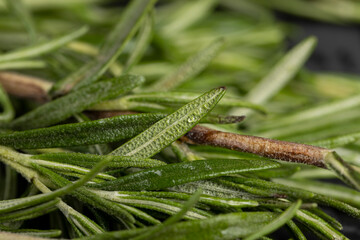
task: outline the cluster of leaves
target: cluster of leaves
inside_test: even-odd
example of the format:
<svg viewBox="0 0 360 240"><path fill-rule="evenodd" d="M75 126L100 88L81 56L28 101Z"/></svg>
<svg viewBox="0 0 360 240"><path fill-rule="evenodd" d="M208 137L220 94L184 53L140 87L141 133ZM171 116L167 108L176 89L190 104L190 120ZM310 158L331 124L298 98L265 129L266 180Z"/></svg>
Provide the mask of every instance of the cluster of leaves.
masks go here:
<svg viewBox="0 0 360 240"><path fill-rule="evenodd" d="M352 1L279 1L275 0L237 1L228 0L166 1L154 8L155 0L134 0L122 8L102 5L96 0L29 1L7 0L5 9L0 3L0 20L0 47L4 52L0 56L0 79L0 102L3 110L0 116L0 183L0 239L8 239L21 236L25 239L61 237L83 239L271 239L272 233L286 226L295 239L305 239L312 234L324 239L348 239L341 232L342 224L323 211L322 206L333 208L358 220L360 216L360 153L359 149L360 127L359 98L360 81L359 77L309 72L302 68L316 44L316 39L309 37L284 54L283 43L288 30L274 18L271 8L325 21L340 22L359 21L355 11L359 4ZM355 9L353 14L346 14L329 7L328 2ZM206 127L212 135L195 131L198 123ZM323 181L337 177L348 185ZM276 141L246 135L253 135L282 140ZM240 125L244 114L248 119Z"/></svg>

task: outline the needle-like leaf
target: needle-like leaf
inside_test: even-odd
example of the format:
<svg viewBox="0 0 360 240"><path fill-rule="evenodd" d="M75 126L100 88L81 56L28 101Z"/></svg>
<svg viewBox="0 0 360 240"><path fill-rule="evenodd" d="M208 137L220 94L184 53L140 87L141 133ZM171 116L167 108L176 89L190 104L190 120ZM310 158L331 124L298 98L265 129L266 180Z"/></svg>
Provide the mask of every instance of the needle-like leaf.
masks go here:
<svg viewBox="0 0 360 240"><path fill-rule="evenodd" d="M85 34L88 30L88 27L83 27L73 32L63 36L54 39L49 41L39 43L20 49L3 54L0 54L0 62L5 62L30 58L39 56L50 52L65 45L70 42L80 37Z"/></svg>
<svg viewBox="0 0 360 240"><path fill-rule="evenodd" d="M168 91L176 87L182 83L194 77L207 67L210 62L216 55L220 50L224 44L224 39L218 39L209 45L209 46L192 56L182 65L174 72L167 76L166 76L158 81L152 86L146 89L146 91L155 91L159 90L164 91Z"/></svg>
<svg viewBox="0 0 360 240"><path fill-rule="evenodd" d="M279 216L270 223L262 228L260 231L254 233L249 236L248 236L243 240L253 240L257 239L274 231L280 227L293 218L300 207L301 205L301 200L299 200L296 202Z"/></svg>
<svg viewBox="0 0 360 240"><path fill-rule="evenodd" d="M276 218L279 214L268 212L240 212L236 213L232 213L220 215L215 217L203 220L197 220L177 223L167 227L166 229L157 235L157 239L170 240L178 240L183 239L198 240L233 239L240 238L260 230L267 224ZM144 229L140 229L115 232L110 232L102 234L98 234L91 237L83 238L83 240L88 240L118 239L135 237L135 236L151 229L148 228Z"/></svg>
<svg viewBox="0 0 360 240"><path fill-rule="evenodd" d="M69 193L72 195L79 199L79 200L84 202L109 214L122 219L128 222L133 223L136 221L133 217L129 212L119 205L113 204L109 201L101 198L97 195L83 187L81 187ZM34 168L35 168L50 179L50 181L58 187L63 187L70 184L71 182L63 177L48 169L40 166L36 164L32 164ZM106 159L101 162L95 167L93 169L97 168L97 172L103 168L109 161L109 159Z"/></svg>
<svg viewBox="0 0 360 240"><path fill-rule="evenodd" d="M142 56L145 52L148 46L152 36L153 27L154 23L154 17L152 13L149 13L143 24L143 25L139 31L139 33L137 39L136 44L132 53L129 57L124 67L123 72L126 73L130 71L133 66L139 62Z"/></svg>
<svg viewBox="0 0 360 240"><path fill-rule="evenodd" d="M36 42L36 30L34 22L30 12L29 12L28 8L24 5L22 0L7 0L6 2L8 7L13 13L16 17L18 17L26 29L29 35L32 42Z"/></svg>
<svg viewBox="0 0 360 240"><path fill-rule="evenodd" d="M356 207L360 207L360 194L358 191L342 186L334 184L302 179L301 180L297 179L283 179L277 178L279 179L273 179L273 181L289 186L306 190L314 192L318 194L326 195L333 198L347 203L351 205Z"/></svg>
<svg viewBox="0 0 360 240"><path fill-rule="evenodd" d="M130 206L143 209L148 209L154 211L161 212L166 214L173 215L182 209L182 204L172 200L166 199L161 199L152 197L138 196L131 196L127 194L123 194L119 192L97 191L91 191L103 198L111 201L116 202ZM205 211L195 208L189 211L184 215L184 219L192 220L195 219L202 219L213 216Z"/></svg>
<svg viewBox="0 0 360 240"><path fill-rule="evenodd" d="M17 221L29 219L38 217L39 216L43 215L52 211L56 209L55 205L59 202L59 199L56 199L49 201L39 205L25 209L23 209L9 213L0 215L0 223L7 222Z"/></svg>
<svg viewBox="0 0 360 240"><path fill-rule="evenodd" d="M276 64L266 76L247 94L246 99L251 102L257 104L262 104L271 98L281 90L295 75L303 65L308 58L312 52L316 44L316 40L313 36L304 40L292 49L278 62ZM237 115L242 113L242 109L234 109L231 114Z"/></svg>
<svg viewBox="0 0 360 240"><path fill-rule="evenodd" d="M135 115L124 115L100 120L69 124L59 125L52 127L14 132L6 134L0 134L0 145L10 146L19 149L45 148L54 147L61 147L87 145L112 142L134 137L165 116L164 114L137 114Z"/></svg>
<svg viewBox="0 0 360 240"><path fill-rule="evenodd" d="M325 156L325 162L328 168L335 172L339 178L350 186L359 191L360 191L360 170L346 162L335 152L334 151L329 153Z"/></svg>
<svg viewBox="0 0 360 240"><path fill-rule="evenodd" d="M14 120L10 125L11 128L16 129L28 129L42 127L57 123L68 118L74 114L78 113L95 104L104 100L110 99L127 92L140 85L144 80L142 76L128 75L124 75L118 78L117 78L100 81L89 85L53 101L43 105L28 113Z"/></svg>
<svg viewBox="0 0 360 240"><path fill-rule="evenodd" d="M301 222L306 225L313 231L319 235L321 235L327 238L338 239L349 239L346 237L341 233L335 229L329 224L321 218L316 215L311 213L311 212L303 210L300 210L296 212L296 218Z"/></svg>
<svg viewBox="0 0 360 240"><path fill-rule="evenodd" d="M97 175L112 159L111 157L109 158L105 158L100 161L84 176L79 180L74 183L72 183L67 180L57 176L54 172L54 177L58 177L62 188L59 189L50 193L46 193L41 195L37 195L13 200L9 200L0 202L0 210L2 213L9 212L14 210L32 206L43 203L47 201L50 201L55 198L63 195L69 193L75 189L83 185ZM21 154L14 152L7 148L1 146L1 154L2 158L6 158L10 160L14 159L21 159L20 161L25 163L28 161L27 156L22 156ZM37 167L41 169L46 169L41 167L34 163L27 163L33 166ZM52 173L52 171L48 170L47 173Z"/></svg>
<svg viewBox="0 0 360 240"><path fill-rule="evenodd" d="M329 138L315 141L310 143L312 145L328 148L335 148L342 147L355 142L360 139L360 133L358 132L354 133L353 133L342 135Z"/></svg>
<svg viewBox="0 0 360 240"><path fill-rule="evenodd" d="M15 61L5 62L0 63L0 70L7 70L24 69L33 69L44 68L46 67L46 63L44 61L38 60L19 60Z"/></svg>
<svg viewBox="0 0 360 240"><path fill-rule="evenodd" d="M106 37L103 43L99 53L94 60L86 64L81 68L66 78L58 82L53 86L52 93L55 94L61 94L67 92L76 85L76 90L95 81L102 75L121 53L125 45L132 37L134 35L139 24L153 6L156 0L134 0L126 10L118 23Z"/></svg>
<svg viewBox="0 0 360 240"><path fill-rule="evenodd" d="M150 237L154 238L157 234L163 230L168 226L177 222L181 220L186 213L193 207L199 199L201 195L201 189L198 190L198 191L194 193L191 197L183 206L180 211L169 218L161 225L159 225L151 229L151 230L132 239L133 240L149 239Z"/></svg>
<svg viewBox="0 0 360 240"><path fill-rule="evenodd" d="M303 122L308 121L315 121L322 118L331 116L335 114L339 114L339 112L349 109L356 109L360 104L360 95L354 95L354 96L324 104L319 105L300 111L284 116L280 119L274 121L270 121L262 126L260 126L259 130L264 130L271 129L282 128L286 127L290 125L296 125ZM263 131L265 134L267 133Z"/></svg>
<svg viewBox="0 0 360 240"><path fill-rule="evenodd" d="M50 153L46 154L35 155L31 158L43 160L47 160L53 162L65 163L89 168L94 166L97 163L103 160L107 159L111 159L111 161L108 165L109 168L124 168L129 167L148 168L158 166L165 165L165 163L159 160L153 159L147 159L131 157L121 156L103 156L90 154L72 153Z"/></svg>
<svg viewBox="0 0 360 240"><path fill-rule="evenodd" d="M111 155L142 157L144 158L153 156L165 147L177 139L195 125L214 108L217 103L225 93L225 88L217 88L206 93L182 107L175 112L159 121L143 132L118 148L111 153Z"/></svg>
<svg viewBox="0 0 360 240"><path fill-rule="evenodd" d="M288 22L285 27L272 10L280 11L324 21L360 23L360 4L352 0L293 0L288 2L283 0L230 0L162 1L155 5L156 0L132 0L127 4L94 0L0 0L0 63L0 69L10 69L18 72L0 72L0 126L0 217L0 239L38 240L38 236L79 239L180 239L259 239L283 238L285 225L291 229L294 238L347 239L342 233L350 234L349 227L321 210L323 206L349 216L360 220L359 194L360 186L360 110L360 77L348 74L318 73L312 69L302 70L316 43L315 37L309 37L284 53L292 36ZM337 176L354 189L332 183L324 183L322 179L331 180ZM58 230L35 230L45 221L45 228ZM224 98L225 88L217 86L227 86L229 95ZM248 121L238 124L246 117ZM256 111L263 114L252 115Z"/></svg>
<svg viewBox="0 0 360 240"><path fill-rule="evenodd" d="M97 104L91 109L98 110L124 110L131 109L137 105L137 103L152 103L161 104L165 106L176 106L185 104L195 99L199 95L191 92L172 92L158 92L138 93L127 96L121 98L108 101ZM217 105L217 106L222 107L234 107L249 108L258 111L262 113L266 113L265 108L259 105L248 102L243 100L239 98L231 97L226 97L225 95Z"/></svg>
<svg viewBox="0 0 360 240"><path fill-rule="evenodd" d="M2 106L2 113L0 113L0 124L2 123L11 121L14 117L15 113L13 107L7 94L4 90L0 83L0 102Z"/></svg>
<svg viewBox="0 0 360 240"><path fill-rule="evenodd" d="M166 165L145 170L123 177L117 179L112 181L101 183L95 186L98 188L109 190L128 190L132 191L139 190L158 190L180 185L185 183L207 179L242 172L253 171L270 168L275 168L280 166L278 163L266 160L260 160L256 161L241 159L230 159L226 160L216 159L210 160L201 160L190 162L186 162Z"/></svg>

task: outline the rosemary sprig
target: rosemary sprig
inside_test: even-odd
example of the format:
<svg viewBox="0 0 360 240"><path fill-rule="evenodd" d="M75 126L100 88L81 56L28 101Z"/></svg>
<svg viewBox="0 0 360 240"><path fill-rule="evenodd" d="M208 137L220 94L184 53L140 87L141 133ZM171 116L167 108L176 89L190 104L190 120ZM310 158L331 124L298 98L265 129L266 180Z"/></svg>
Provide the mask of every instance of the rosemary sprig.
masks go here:
<svg viewBox="0 0 360 240"><path fill-rule="evenodd" d="M0 62L5 62L19 60L23 60L29 58L36 57L43 54L48 53L66 44L83 35L88 31L88 27L83 27L71 33L57 38L50 41L47 41L42 43L38 43L33 46L29 46L22 49L19 49L15 51L0 55Z"/></svg>
<svg viewBox="0 0 360 240"><path fill-rule="evenodd" d="M274 15L272 9L323 21L337 23L358 22L359 4L348 0L340 2L328 0L294 0L290 3L276 0L236 1L199 0L186 2L178 1L133 0L128 5L115 3L108 5L100 1L24 1L6 1L8 9L0 1L0 70L0 98L0 181L4 187L0 189L0 239L40 239L57 237L76 239L261 239L278 238L277 231L287 226L291 231L288 238L304 239L315 236L322 239L355 239L330 212L321 210L323 206L353 217L355 223L360 217L359 192L360 188L359 133L360 114L356 110L359 105L360 77L304 70L304 65L315 47L317 40L310 36L285 53L285 40L291 33ZM336 176L349 186L323 182ZM39 229L38 220L47 227Z"/></svg>
<svg viewBox="0 0 360 240"><path fill-rule="evenodd" d="M110 99L127 92L140 85L144 80L141 76L127 75L120 76L122 77L100 81L89 85L51 102L43 105L24 115L16 119L10 124L10 128L15 129L25 129L43 127L54 124L66 119L76 113L78 113L95 104L104 100ZM71 108L65 107L71 105ZM44 116L45 113L47 117Z"/></svg>

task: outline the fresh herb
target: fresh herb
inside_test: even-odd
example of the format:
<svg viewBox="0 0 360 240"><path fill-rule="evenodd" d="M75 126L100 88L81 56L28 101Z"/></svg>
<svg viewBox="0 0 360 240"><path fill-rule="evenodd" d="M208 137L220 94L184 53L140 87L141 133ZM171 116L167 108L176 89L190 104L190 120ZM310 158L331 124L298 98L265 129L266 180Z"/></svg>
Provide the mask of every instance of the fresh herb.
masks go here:
<svg viewBox="0 0 360 240"><path fill-rule="evenodd" d="M284 52L285 39L292 33L276 19L272 9L323 21L340 24L359 21L356 11L360 7L355 1L305 0L282 1L274 0L238 1L222 0L173 1L133 0L127 5L114 2L88 1L9 1L1 2L0 45L0 183L0 239L48 239L57 237L84 240L89 239L277 239L279 229L289 228L289 238L302 239L314 236L324 239L348 239L343 232L341 222L323 211L323 207L335 209L360 221L360 153L359 149L360 127L359 101L360 78L356 76L312 72L303 67L315 48L316 38L308 37L289 50ZM345 14L341 9L354 9ZM331 183L322 180L332 179Z"/></svg>

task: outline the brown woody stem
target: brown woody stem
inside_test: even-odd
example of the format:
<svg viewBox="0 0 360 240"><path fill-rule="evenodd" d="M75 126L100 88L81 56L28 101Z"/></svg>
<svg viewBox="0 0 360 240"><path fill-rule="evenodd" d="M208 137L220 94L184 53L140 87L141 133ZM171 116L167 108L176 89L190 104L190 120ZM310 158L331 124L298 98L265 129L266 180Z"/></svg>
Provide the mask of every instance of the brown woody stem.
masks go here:
<svg viewBox="0 0 360 240"><path fill-rule="evenodd" d="M332 151L327 149L308 145L283 141L269 139L260 137L236 134L227 132L223 132L197 125L181 138L182 140L191 144L199 144L220 147L243 152L251 153L265 157L291 162L302 163L316 166L326 168L326 165L324 160L326 155Z"/></svg>
<svg viewBox="0 0 360 240"><path fill-rule="evenodd" d="M52 83L41 79L21 74L11 72L7 72L3 71L4 72L0 72L0 83L6 91L10 94L18 97L31 99L42 102L48 101L49 99L47 92L52 87Z"/></svg>

